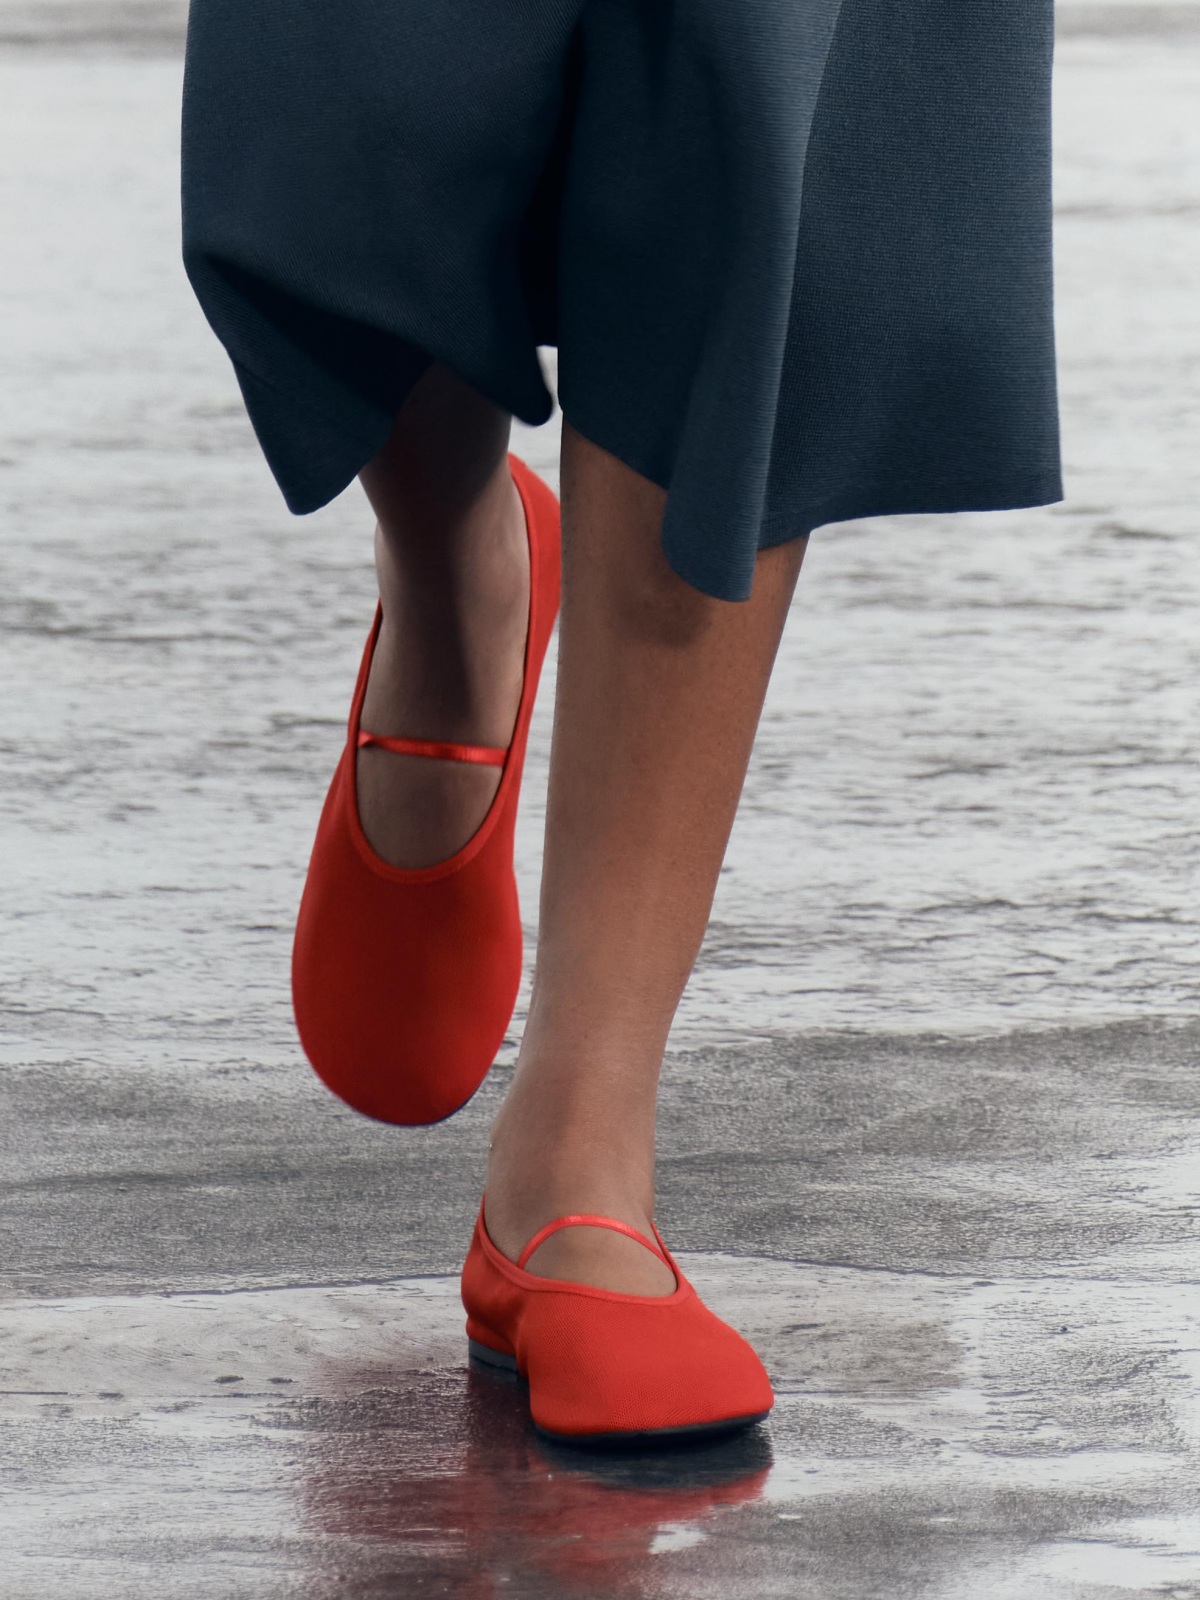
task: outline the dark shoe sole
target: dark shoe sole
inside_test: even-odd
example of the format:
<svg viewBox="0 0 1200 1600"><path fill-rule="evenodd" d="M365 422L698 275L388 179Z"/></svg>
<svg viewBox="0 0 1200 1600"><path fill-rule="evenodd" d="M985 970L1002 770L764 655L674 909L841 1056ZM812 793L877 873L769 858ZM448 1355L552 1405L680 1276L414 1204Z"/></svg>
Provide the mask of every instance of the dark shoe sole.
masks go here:
<svg viewBox="0 0 1200 1600"><path fill-rule="evenodd" d="M484 1364L505 1370L517 1374L518 1370L516 1359L514 1355L499 1351L468 1337L468 1344L470 1357Z"/></svg>
<svg viewBox="0 0 1200 1600"><path fill-rule="evenodd" d="M766 1419L768 1411L715 1421L657 1429L616 1431L603 1433L573 1434L559 1433L534 1423L535 1430L542 1436L557 1443L584 1448L618 1448L650 1442L654 1443L691 1440L706 1440L738 1433ZM520 1377L515 1357L468 1338L469 1355L475 1361Z"/></svg>

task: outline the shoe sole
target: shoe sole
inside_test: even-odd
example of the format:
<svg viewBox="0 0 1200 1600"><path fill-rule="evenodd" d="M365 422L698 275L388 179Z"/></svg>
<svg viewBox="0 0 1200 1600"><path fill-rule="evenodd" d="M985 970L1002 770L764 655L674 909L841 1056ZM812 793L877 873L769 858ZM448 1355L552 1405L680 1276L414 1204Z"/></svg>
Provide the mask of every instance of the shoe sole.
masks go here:
<svg viewBox="0 0 1200 1600"><path fill-rule="evenodd" d="M534 1427L539 1434L554 1442L584 1448L620 1447L648 1442L664 1442L709 1439L726 1436L743 1431L766 1419L769 1410L727 1419L657 1429L639 1430L625 1430L601 1433L569 1434L546 1429L535 1422ZM526 1382L519 1372L515 1356L491 1348L468 1337L469 1358L483 1365L509 1373Z"/></svg>

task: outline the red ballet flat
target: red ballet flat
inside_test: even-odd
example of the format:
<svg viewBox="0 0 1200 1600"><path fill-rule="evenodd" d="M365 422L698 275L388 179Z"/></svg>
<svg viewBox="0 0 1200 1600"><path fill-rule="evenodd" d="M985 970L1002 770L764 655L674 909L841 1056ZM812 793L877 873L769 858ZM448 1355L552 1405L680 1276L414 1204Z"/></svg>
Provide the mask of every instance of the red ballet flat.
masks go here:
<svg viewBox="0 0 1200 1600"><path fill-rule="evenodd" d="M508 459L524 507L530 550L530 592L522 696L508 749L384 737L360 729L360 715L383 610L379 605L365 649L349 716L348 737L323 807L300 907L292 954L292 1002L301 1045L322 1082L353 1108L375 1119L404 1126L434 1123L454 1113L475 1093L495 1058L513 1014L522 973L523 943L513 859L514 831L527 738L540 672L558 608L560 573L559 507L553 492L517 457ZM361 828L356 791L356 751L363 743L439 759L474 761L503 766L500 782L483 824L452 857L426 868L393 867L374 851Z"/></svg>
<svg viewBox="0 0 1200 1600"><path fill-rule="evenodd" d="M481 1207L461 1279L470 1355L478 1361L517 1372L528 1381L532 1418L539 1431L558 1440L589 1445L636 1443L689 1435L710 1435L743 1429L765 1418L775 1400L768 1377L752 1346L704 1306L655 1231L654 1242L623 1222L596 1215L569 1215L548 1223L527 1243L516 1264L501 1254L488 1235ZM661 1297L623 1294L530 1274L524 1265L552 1233L570 1226L603 1227L628 1235L660 1257L676 1276L676 1291Z"/></svg>

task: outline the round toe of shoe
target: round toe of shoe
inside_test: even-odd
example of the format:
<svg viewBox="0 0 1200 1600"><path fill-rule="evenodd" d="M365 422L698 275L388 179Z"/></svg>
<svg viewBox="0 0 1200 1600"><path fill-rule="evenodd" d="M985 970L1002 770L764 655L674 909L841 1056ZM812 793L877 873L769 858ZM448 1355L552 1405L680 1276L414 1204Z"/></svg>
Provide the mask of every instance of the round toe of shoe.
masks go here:
<svg viewBox="0 0 1200 1600"><path fill-rule="evenodd" d="M449 876L398 881L365 863L340 814L338 779L321 825L300 910L292 956L292 1005L302 1048L319 1078L350 1107L377 1120L412 1127L448 1118L472 1096L490 1068L511 1019L521 977L522 940L515 888L503 873L487 873L474 862Z"/></svg>
<svg viewBox="0 0 1200 1600"><path fill-rule="evenodd" d="M599 1445L644 1439L710 1435L745 1427L764 1418L775 1401L766 1371L753 1348L689 1291L683 1298L668 1297L662 1302L613 1299L598 1318L585 1296L545 1320L559 1323L530 1341L527 1365L533 1421L540 1430L558 1439Z"/></svg>

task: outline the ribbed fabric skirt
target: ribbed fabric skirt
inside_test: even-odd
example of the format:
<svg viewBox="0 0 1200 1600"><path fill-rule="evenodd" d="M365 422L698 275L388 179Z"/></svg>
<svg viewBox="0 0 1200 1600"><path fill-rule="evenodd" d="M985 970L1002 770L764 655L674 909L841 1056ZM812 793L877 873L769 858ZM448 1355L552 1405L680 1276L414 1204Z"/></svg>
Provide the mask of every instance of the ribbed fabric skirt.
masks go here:
<svg viewBox="0 0 1200 1600"><path fill-rule="evenodd" d="M386 439L405 394L435 359L529 424L552 413L536 347L557 345L559 403L576 429L667 490L662 543L672 567L699 590L730 600L748 596L757 551L832 521L874 514L1012 508L1061 498L1052 312L1050 169L1051 0L303 0L191 0L183 120L184 258L201 305L232 358L262 448L292 511L312 511L339 493Z"/></svg>

